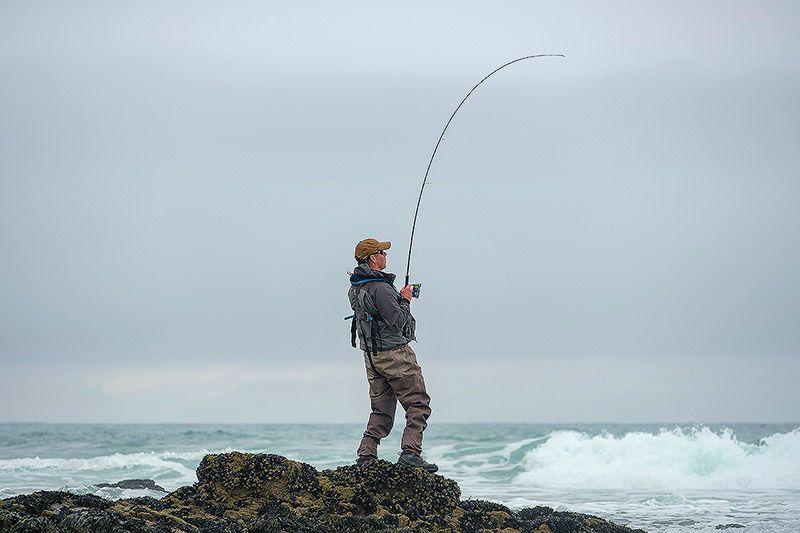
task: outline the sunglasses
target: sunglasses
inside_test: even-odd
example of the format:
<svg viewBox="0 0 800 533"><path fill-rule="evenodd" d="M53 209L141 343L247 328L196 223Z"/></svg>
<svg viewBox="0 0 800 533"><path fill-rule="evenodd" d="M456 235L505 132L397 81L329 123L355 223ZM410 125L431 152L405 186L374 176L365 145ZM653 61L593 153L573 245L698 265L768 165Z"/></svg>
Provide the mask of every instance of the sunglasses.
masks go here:
<svg viewBox="0 0 800 533"><path fill-rule="evenodd" d="M376 251L373 255L377 254L382 255L387 255L385 251L381 250L377 252Z"/></svg>

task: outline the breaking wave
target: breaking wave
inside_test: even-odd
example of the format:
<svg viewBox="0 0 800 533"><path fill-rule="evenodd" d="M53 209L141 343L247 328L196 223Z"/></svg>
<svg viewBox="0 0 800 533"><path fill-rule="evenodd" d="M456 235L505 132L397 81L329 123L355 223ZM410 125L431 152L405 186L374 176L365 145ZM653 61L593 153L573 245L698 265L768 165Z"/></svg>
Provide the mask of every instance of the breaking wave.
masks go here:
<svg viewBox="0 0 800 533"><path fill-rule="evenodd" d="M131 453L127 454L115 453L110 455L87 458L41 458L37 457L0 460L0 471L56 470L73 472L82 471L100 471L105 470L132 469L142 467L166 468L185 473L188 469L178 461L199 461L205 455L211 453L223 453L233 451L231 449L213 451L205 450L187 452ZM188 471L193 474L193 469Z"/></svg>
<svg viewBox="0 0 800 533"><path fill-rule="evenodd" d="M519 487L646 490L739 489L763 490L782 489L800 489L800 427L786 433L776 433L763 438L757 444L741 443L729 428L716 433L705 426L690 429L676 428L655 433L631 432L618 437L605 433L594 436L578 431L556 431L549 434L545 442L526 452L521 465L523 471L515 476L512 483Z"/></svg>
<svg viewBox="0 0 800 533"><path fill-rule="evenodd" d="M110 488L99 489L91 484L101 481L114 482L122 479L143 478L155 480L169 491L190 484L196 481L195 468L205 454L212 453L221 453L233 451L229 449L212 451L203 449L195 451L179 452L172 451L158 452L118 453L87 458L49 458L31 457L0 460L0 496L4 497L44 489L50 490L59 489L82 493L91 493L115 499L132 495L151 495L149 491L134 491Z"/></svg>

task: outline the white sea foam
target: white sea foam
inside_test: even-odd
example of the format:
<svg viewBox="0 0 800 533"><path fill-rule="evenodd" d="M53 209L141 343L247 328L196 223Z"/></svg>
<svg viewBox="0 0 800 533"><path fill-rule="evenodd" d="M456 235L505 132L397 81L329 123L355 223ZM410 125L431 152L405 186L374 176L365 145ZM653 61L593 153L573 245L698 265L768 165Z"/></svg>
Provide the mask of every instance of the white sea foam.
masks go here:
<svg viewBox="0 0 800 533"><path fill-rule="evenodd" d="M541 445L526 452L522 465L525 470L513 479L513 485L542 488L613 489L637 490L746 489L755 490L800 489L800 427L788 433L777 433L764 438L757 444L741 443L730 429L715 432L705 426L691 429L676 428L655 433L631 432L619 437L608 434L594 435L573 431L554 431Z"/></svg>
<svg viewBox="0 0 800 533"><path fill-rule="evenodd" d="M50 458L32 457L0 460L0 486L15 484L15 488L10 491L12 495L43 489L58 489L81 493L92 493L112 498L127 497L120 489L110 488L99 489L90 484L100 481L111 482L123 479L140 478L153 479L168 490L173 490L180 486L191 484L196 481L195 468L204 455L211 453L221 453L233 451L229 449L213 451L203 449L194 451L174 451L156 452L118 453L87 458Z"/></svg>
<svg viewBox="0 0 800 533"><path fill-rule="evenodd" d="M440 467L445 466L461 472L478 474L485 471L502 470L514 467L513 455L538 443L545 441L548 437L537 437L520 440L501 445L489 446L489 450L477 451L473 450L474 445L470 446L459 446L455 444L449 444L430 447L426 452L427 457L437 463Z"/></svg>
<svg viewBox="0 0 800 533"><path fill-rule="evenodd" d="M189 452L167 452L132 453L126 454L116 453L109 455L86 458L43 458L37 457L0 460L0 471L24 471L41 470L71 472L133 469L140 467L148 467L158 469L174 470L182 474L188 473L193 474L193 470L189 469L177 461L199 461L205 455L211 453L223 453L233 451L229 449L213 451L203 449Z"/></svg>

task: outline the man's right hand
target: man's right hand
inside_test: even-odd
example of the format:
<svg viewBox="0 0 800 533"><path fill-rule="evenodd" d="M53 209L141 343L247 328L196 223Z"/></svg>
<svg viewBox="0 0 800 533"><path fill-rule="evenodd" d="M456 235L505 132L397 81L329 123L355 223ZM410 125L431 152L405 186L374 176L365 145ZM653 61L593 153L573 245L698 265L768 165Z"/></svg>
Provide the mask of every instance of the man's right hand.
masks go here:
<svg viewBox="0 0 800 533"><path fill-rule="evenodd" d="M413 287L410 285L406 285L400 292L401 297L406 300L410 303L411 301L412 295L412 291Z"/></svg>

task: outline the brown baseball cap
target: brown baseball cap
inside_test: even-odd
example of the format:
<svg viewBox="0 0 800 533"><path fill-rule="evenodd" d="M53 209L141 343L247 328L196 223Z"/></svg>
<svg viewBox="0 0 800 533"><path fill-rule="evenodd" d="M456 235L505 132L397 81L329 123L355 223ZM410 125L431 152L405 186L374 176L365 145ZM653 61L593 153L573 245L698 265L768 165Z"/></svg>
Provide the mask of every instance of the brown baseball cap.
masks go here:
<svg viewBox="0 0 800 533"><path fill-rule="evenodd" d="M368 238L360 241L356 246L354 255L356 260L362 260L375 253L382 250L387 250L392 246L390 241L381 242L373 238Z"/></svg>

